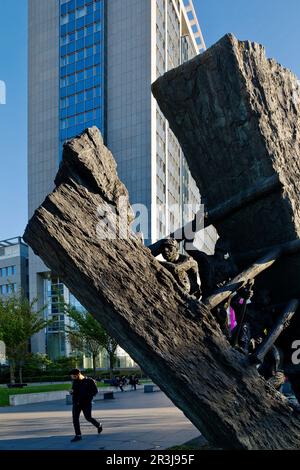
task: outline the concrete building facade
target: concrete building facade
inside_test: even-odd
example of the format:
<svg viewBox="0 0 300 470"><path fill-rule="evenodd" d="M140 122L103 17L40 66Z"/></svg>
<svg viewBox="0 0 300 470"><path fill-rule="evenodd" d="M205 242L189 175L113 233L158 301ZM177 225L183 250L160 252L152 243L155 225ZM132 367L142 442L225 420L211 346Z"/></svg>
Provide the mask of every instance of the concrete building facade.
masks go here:
<svg viewBox="0 0 300 470"><path fill-rule="evenodd" d="M60 161L63 142L93 125L97 125L104 137L105 142L117 160L119 176L128 188L131 202L138 212L140 207L147 207L147 216L136 228L143 232L146 243L154 242L189 220L199 208L200 196L178 143L151 94L151 83L159 76L168 70L191 58L206 48L192 2L188 0L29 0L29 129L28 152L29 218L53 187L53 181ZM32 350L49 354L54 357L71 353L65 337L66 317L56 309L57 288L68 302L77 302L56 277L43 264L30 250L29 261L30 296L39 298L41 306L48 301L47 315L55 318L55 326L45 334L39 333L32 341ZM203 242L205 251L213 250L213 240L207 234Z"/></svg>
<svg viewBox="0 0 300 470"><path fill-rule="evenodd" d="M12 293L22 291L28 298L29 296L28 258L28 247L24 242L20 236L15 238L0 241L0 296L8 296ZM5 363L5 348L3 342L0 341L0 363Z"/></svg>

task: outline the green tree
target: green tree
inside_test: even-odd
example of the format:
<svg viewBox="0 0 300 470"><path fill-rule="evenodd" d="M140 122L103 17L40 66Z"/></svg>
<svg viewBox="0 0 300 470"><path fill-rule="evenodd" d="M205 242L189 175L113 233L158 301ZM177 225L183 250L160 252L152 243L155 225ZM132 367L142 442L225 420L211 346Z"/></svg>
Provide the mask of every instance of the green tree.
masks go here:
<svg viewBox="0 0 300 470"><path fill-rule="evenodd" d="M19 365L19 379L22 384L22 369L26 357L28 353L28 347L30 339L33 335L37 333L47 326L50 322L45 321L42 315L45 307L38 311L35 308L37 300L30 302L27 298L21 291L12 294L7 297L0 297L0 339L5 343L6 353L10 368L10 380L12 384L15 383L16 366Z"/></svg>
<svg viewBox="0 0 300 470"><path fill-rule="evenodd" d="M111 377L116 359L116 350L118 345L115 340L111 337L97 320L88 312L80 312L73 307L66 306L66 312L73 321L74 325L68 328L68 336L72 347L77 350L80 350L92 356L93 369L94 377L96 374L96 359L104 348L107 352L109 357L110 371Z"/></svg>

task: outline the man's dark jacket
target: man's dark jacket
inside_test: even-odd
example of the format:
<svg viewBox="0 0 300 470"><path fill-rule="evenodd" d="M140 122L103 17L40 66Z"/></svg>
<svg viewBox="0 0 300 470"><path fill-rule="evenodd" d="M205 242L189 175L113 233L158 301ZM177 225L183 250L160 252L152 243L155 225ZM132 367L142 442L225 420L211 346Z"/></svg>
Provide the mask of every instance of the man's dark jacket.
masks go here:
<svg viewBox="0 0 300 470"><path fill-rule="evenodd" d="M86 377L84 379L80 380L78 379L73 381L72 389L73 391L72 398L73 396L73 404L86 404L91 402L94 396L98 393L98 389L95 382L92 378Z"/></svg>

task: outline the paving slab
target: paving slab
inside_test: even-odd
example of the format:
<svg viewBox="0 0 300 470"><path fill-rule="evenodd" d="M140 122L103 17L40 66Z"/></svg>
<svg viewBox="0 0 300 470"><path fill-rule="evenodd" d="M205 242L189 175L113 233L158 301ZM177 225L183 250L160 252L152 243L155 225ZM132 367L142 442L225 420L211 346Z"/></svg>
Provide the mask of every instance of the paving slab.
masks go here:
<svg viewBox="0 0 300 470"><path fill-rule="evenodd" d="M62 400L14 407L6 407L0 408L0 450L141 450L165 449L174 445L178 445L198 437L200 433L184 415L162 392L146 394L141 390L129 393L118 393L117 398L94 403L93 408L93 414L95 418L101 420L104 429L101 435L96 434L94 427L88 423L81 416L81 426L83 439L77 443L70 443L73 433L71 407Z"/></svg>

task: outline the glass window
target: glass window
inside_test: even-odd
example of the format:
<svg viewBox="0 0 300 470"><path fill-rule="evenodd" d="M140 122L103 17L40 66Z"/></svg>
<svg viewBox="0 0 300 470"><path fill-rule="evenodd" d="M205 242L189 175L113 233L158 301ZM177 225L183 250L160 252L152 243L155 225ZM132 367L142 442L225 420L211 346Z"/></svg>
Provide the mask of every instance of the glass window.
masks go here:
<svg viewBox="0 0 300 470"><path fill-rule="evenodd" d="M78 103L84 101L84 92L80 92L82 93L78 93L76 96L76 102Z"/></svg>
<svg viewBox="0 0 300 470"><path fill-rule="evenodd" d="M77 30L76 35L76 39L82 39L84 36L84 31L85 33L84 29L79 29L81 30Z"/></svg>
<svg viewBox="0 0 300 470"><path fill-rule="evenodd" d="M97 86L99 87L95 87L94 90L94 97L99 97L103 94L102 93L101 87Z"/></svg>
<svg viewBox="0 0 300 470"><path fill-rule="evenodd" d="M100 21L101 17L101 13L100 11L96 11L94 17L94 18L96 22Z"/></svg>
<svg viewBox="0 0 300 470"><path fill-rule="evenodd" d="M65 3L61 5L61 15L66 15L67 13L67 3Z"/></svg>
<svg viewBox="0 0 300 470"><path fill-rule="evenodd" d="M96 85L100 85L102 81L102 79L101 75L96 75L94 78L94 83L95 87Z"/></svg>
<svg viewBox="0 0 300 470"><path fill-rule="evenodd" d="M85 35L88 36L93 34L94 30L93 25L89 25L91 26L87 26L85 29Z"/></svg>
<svg viewBox="0 0 300 470"><path fill-rule="evenodd" d="M60 76L63 77L67 75L67 67L65 66L63 67L61 67L61 69Z"/></svg>
<svg viewBox="0 0 300 470"><path fill-rule="evenodd" d="M61 25L65 25L67 22L68 24L69 18L67 13L66 15L62 16L61 19Z"/></svg>
<svg viewBox="0 0 300 470"><path fill-rule="evenodd" d="M84 5L84 7L82 7L78 9L77 8L76 14L76 18L80 18L86 15L87 11L87 9Z"/></svg>
<svg viewBox="0 0 300 470"><path fill-rule="evenodd" d="M68 116L72 116L76 114L76 112L75 105L70 106L68 109L67 107L67 112Z"/></svg>
<svg viewBox="0 0 300 470"><path fill-rule="evenodd" d="M89 89L91 90L87 90L86 93L86 100L91 100L93 97L93 89Z"/></svg>
<svg viewBox="0 0 300 470"><path fill-rule="evenodd" d="M102 27L101 23L99 22L100 23L96 23L94 26L94 32L97 32L101 31Z"/></svg>
<svg viewBox="0 0 300 470"><path fill-rule="evenodd" d="M69 139L75 136L73 135L76 135L76 127L74 126L75 127L70 127L67 131L67 139Z"/></svg>
<svg viewBox="0 0 300 470"><path fill-rule="evenodd" d="M79 114L76 117L76 124L81 124L85 122L85 114L83 113Z"/></svg>
<svg viewBox="0 0 300 470"><path fill-rule="evenodd" d="M61 45L63 46L67 44L68 44L69 40L69 36L65 36L61 38Z"/></svg>
<svg viewBox="0 0 300 470"><path fill-rule="evenodd" d="M77 73L77 81L80 81L84 79L84 71L81 71Z"/></svg>
<svg viewBox="0 0 300 470"><path fill-rule="evenodd" d="M93 55L93 47L87 47L85 51L85 56L88 57Z"/></svg>
<svg viewBox="0 0 300 470"><path fill-rule="evenodd" d="M69 107L70 106L74 106L75 104L75 95L71 96L68 98Z"/></svg>
<svg viewBox="0 0 300 470"><path fill-rule="evenodd" d="M90 78L85 80L85 85L86 89L94 87L93 86L93 77Z"/></svg>
<svg viewBox="0 0 300 470"><path fill-rule="evenodd" d="M79 71L84 69L84 62L82 59L80 62L79 60L76 64L76 71Z"/></svg>
<svg viewBox="0 0 300 470"><path fill-rule="evenodd" d="M67 96L67 91L66 87L62 88L61 87L60 94L61 98L63 98Z"/></svg>
<svg viewBox="0 0 300 470"><path fill-rule="evenodd" d="M102 52L102 45L99 43L95 45L94 48L94 54L101 54Z"/></svg>
<svg viewBox="0 0 300 470"><path fill-rule="evenodd" d="M61 108L60 115L61 119L65 119L67 116L67 108Z"/></svg>
<svg viewBox="0 0 300 470"><path fill-rule="evenodd" d="M94 56L94 65L97 65L101 63L101 58L99 54L95 55Z"/></svg>
<svg viewBox="0 0 300 470"><path fill-rule="evenodd" d="M93 57L92 55L88 57L85 60L85 68L88 68L92 66L93 64Z"/></svg>
<svg viewBox="0 0 300 470"><path fill-rule="evenodd" d="M84 17L77 19L76 22L76 29L80 29L84 27Z"/></svg>
<svg viewBox="0 0 300 470"><path fill-rule="evenodd" d="M86 70L85 73L85 78L89 78L93 77L94 73L93 75L93 68L90 68Z"/></svg>
<svg viewBox="0 0 300 470"><path fill-rule="evenodd" d="M92 46L94 41L94 37L93 34L90 35L85 38L85 46L87 47Z"/></svg>
<svg viewBox="0 0 300 470"><path fill-rule="evenodd" d="M76 59L77 61L80 60L84 59L84 50L79 50L81 51L78 51L76 55Z"/></svg>
<svg viewBox="0 0 300 470"><path fill-rule="evenodd" d="M61 130L60 133L60 139L61 141L65 141L67 139L67 135L66 130Z"/></svg>
<svg viewBox="0 0 300 470"><path fill-rule="evenodd" d="M68 33L71 33L75 31L76 27L75 21L71 21L73 22L68 23L67 28Z"/></svg>
<svg viewBox="0 0 300 470"><path fill-rule="evenodd" d="M90 111L86 113L86 120L89 121L93 120L93 115L94 117L93 111Z"/></svg>
<svg viewBox="0 0 300 470"><path fill-rule="evenodd" d="M94 21L94 16L91 12L91 14L88 14L85 18L85 25L88 25L93 23Z"/></svg>
<svg viewBox="0 0 300 470"><path fill-rule="evenodd" d="M69 117L71 118L68 118L68 127L71 127L75 125L75 119L77 118L73 117Z"/></svg>
<svg viewBox="0 0 300 470"><path fill-rule="evenodd" d="M62 46L61 49L61 57L65 56L66 54L67 56L67 46Z"/></svg>
<svg viewBox="0 0 300 470"><path fill-rule="evenodd" d="M74 73L75 73L75 68L76 70L75 63L75 62L72 63L67 66L67 74L70 75Z"/></svg>
<svg viewBox="0 0 300 470"><path fill-rule="evenodd" d="M60 28L60 31L61 37L64 36L66 36L68 31L68 24L64 24L66 25L62 25Z"/></svg>
<svg viewBox="0 0 300 470"><path fill-rule="evenodd" d="M68 85L70 85L74 83L75 83L75 74L71 74L73 75L70 75L67 77L68 81Z"/></svg>
<svg viewBox="0 0 300 470"><path fill-rule="evenodd" d="M75 84L73 84L67 87L67 94L70 95L75 94Z"/></svg>
<svg viewBox="0 0 300 470"><path fill-rule="evenodd" d="M93 13L94 10L93 3L89 3L91 4L87 5L87 13L89 14Z"/></svg>
<svg viewBox="0 0 300 470"><path fill-rule="evenodd" d="M70 54L74 53L75 51L75 43L69 43L67 46L67 53Z"/></svg>
<svg viewBox="0 0 300 470"><path fill-rule="evenodd" d="M81 103L77 103L76 108L76 113L78 114L83 113L85 109L85 105L84 101L79 102Z"/></svg>
<svg viewBox="0 0 300 470"><path fill-rule="evenodd" d="M73 53L69 55L68 58L68 64L71 64L75 62L76 55L77 54Z"/></svg>
<svg viewBox="0 0 300 470"><path fill-rule="evenodd" d="M75 0L70 0L67 4L67 8L68 12L75 10Z"/></svg>
<svg viewBox="0 0 300 470"><path fill-rule="evenodd" d="M84 40L83 38L76 41L76 50L79 50L84 48Z"/></svg>
<svg viewBox="0 0 300 470"><path fill-rule="evenodd" d="M68 120L64 119L62 120L61 121L61 129L66 129L67 127L67 121Z"/></svg>
<svg viewBox="0 0 300 470"><path fill-rule="evenodd" d="M76 87L76 92L78 93L83 91L84 89L84 81L79 81L81 82L77 82Z"/></svg>
<svg viewBox="0 0 300 470"><path fill-rule="evenodd" d="M101 32L97 32L96 34L95 32L94 39L95 43L97 43L101 42Z"/></svg>
<svg viewBox="0 0 300 470"><path fill-rule="evenodd" d="M90 101L86 101L85 106L85 110L88 111L92 110L94 107L94 105L93 100L88 100Z"/></svg>

